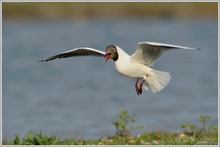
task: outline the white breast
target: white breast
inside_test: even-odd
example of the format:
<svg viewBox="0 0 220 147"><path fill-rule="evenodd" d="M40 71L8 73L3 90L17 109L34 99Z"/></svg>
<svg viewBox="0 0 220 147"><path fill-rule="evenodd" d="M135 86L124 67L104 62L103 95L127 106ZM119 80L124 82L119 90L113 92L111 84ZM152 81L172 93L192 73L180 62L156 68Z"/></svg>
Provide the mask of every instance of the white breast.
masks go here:
<svg viewBox="0 0 220 147"><path fill-rule="evenodd" d="M118 72L123 75L127 77L134 78L140 78L145 76L151 68L147 67L146 65L134 62L133 63L129 55L121 49L122 48L117 47L118 55L118 60L113 63L115 63L115 67Z"/></svg>

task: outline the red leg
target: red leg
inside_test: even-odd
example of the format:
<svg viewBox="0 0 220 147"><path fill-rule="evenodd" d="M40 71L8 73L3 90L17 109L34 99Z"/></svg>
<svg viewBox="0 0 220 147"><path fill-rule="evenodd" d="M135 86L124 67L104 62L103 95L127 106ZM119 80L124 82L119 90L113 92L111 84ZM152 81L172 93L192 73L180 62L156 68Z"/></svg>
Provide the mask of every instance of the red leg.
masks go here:
<svg viewBox="0 0 220 147"><path fill-rule="evenodd" d="M139 95L140 94L138 84L138 80L140 79L137 79L136 82L135 86L137 94Z"/></svg>
<svg viewBox="0 0 220 147"><path fill-rule="evenodd" d="M146 80L143 80L140 85L139 93L141 94L142 92L142 88L143 84L145 81Z"/></svg>

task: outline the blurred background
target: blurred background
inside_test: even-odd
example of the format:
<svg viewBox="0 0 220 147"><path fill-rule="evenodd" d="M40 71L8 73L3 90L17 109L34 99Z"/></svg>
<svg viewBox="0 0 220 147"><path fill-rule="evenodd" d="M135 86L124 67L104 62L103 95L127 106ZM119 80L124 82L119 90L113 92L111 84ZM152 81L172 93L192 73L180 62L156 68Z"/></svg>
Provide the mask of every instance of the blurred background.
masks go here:
<svg viewBox="0 0 220 147"><path fill-rule="evenodd" d="M121 108L136 116L137 124L143 125L146 131L154 131L161 130L173 132L181 131L180 124L189 122L200 125L199 115L208 115L212 116L210 124L218 125L218 2L212 2L123 2L95 2L91 3L87 2L2 2L2 93L2 135L12 139L15 134L24 135L31 130L35 132L40 130L48 135L53 133L62 138L72 137L93 139L115 134L115 129L112 123L116 118ZM131 54L136 50L137 42L152 41L199 48L202 50L173 50L162 55L153 68L171 73L172 80L165 89L155 94L145 91L139 97L136 93L134 86L129 79L122 76L115 71L113 61L105 63L103 58L93 57L80 57L56 60L44 64L37 61L70 49L82 46L96 48L103 51L108 44L115 44Z"/></svg>

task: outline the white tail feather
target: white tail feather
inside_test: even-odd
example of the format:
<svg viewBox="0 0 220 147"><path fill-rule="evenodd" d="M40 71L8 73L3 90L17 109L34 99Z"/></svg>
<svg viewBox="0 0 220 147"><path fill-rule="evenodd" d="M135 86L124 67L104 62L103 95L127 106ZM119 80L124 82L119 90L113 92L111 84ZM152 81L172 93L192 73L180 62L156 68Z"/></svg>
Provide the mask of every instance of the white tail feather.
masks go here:
<svg viewBox="0 0 220 147"><path fill-rule="evenodd" d="M145 90L148 90L154 93L158 92L165 88L170 81L171 77L169 73L161 71L155 70L152 69L150 74L149 75L145 80L145 82L143 86L144 91Z"/></svg>

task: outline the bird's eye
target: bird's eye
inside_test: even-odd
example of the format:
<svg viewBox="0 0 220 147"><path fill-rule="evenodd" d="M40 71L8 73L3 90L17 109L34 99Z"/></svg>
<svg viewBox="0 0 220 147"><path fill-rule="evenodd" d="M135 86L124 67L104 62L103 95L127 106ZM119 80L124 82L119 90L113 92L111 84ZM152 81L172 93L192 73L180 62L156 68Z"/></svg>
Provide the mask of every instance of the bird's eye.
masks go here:
<svg viewBox="0 0 220 147"><path fill-rule="evenodd" d="M114 51L114 48L111 48L111 51Z"/></svg>

